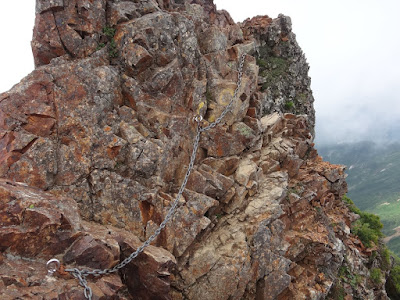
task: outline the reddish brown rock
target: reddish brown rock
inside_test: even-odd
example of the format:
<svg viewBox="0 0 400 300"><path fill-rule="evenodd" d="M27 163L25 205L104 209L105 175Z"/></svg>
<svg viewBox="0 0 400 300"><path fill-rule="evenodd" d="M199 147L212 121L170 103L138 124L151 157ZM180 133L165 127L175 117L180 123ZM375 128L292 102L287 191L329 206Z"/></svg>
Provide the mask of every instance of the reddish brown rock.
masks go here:
<svg viewBox="0 0 400 300"><path fill-rule="evenodd" d="M40 13L37 13L35 23L35 29L33 35L33 39L31 43L33 55L34 55L35 66L39 66L44 65L50 63L51 59L67 54L66 50L64 47L58 32L55 20L54 12L50 10L48 11L41 11L42 8L57 8L55 7L49 6L47 1L42 1L42 4L39 9Z"/></svg>
<svg viewBox="0 0 400 300"><path fill-rule="evenodd" d="M365 299L386 298L383 284L374 290L367 284L369 251L350 231L351 222L358 219L340 199L346 191L344 168L322 161L313 145L314 109L307 62L291 30L291 18L281 15L276 19L259 16L236 25L226 11L218 11L211 0L159 1L126 1L90 0L52 1L37 0L35 29L32 44L36 69L8 92L0 94L0 178L0 250L0 293L12 299L20 298L29 299L48 298L83 299L82 287L64 268L110 268L139 248L143 241L152 235L167 215L186 173L197 129L194 117L200 115L205 119L199 124L204 127L215 121L230 102L237 87L239 60L245 54L240 85L230 110L216 127L202 134L193 170L174 214L166 227L148 248L118 273L87 280L95 299L249 299L325 299L332 288L340 267L345 264L363 277L358 292ZM46 277L45 262L54 255L64 264L55 277ZM345 287L349 296L353 292L350 285Z"/></svg>
<svg viewBox="0 0 400 300"><path fill-rule="evenodd" d="M60 198L36 189L30 188L23 184L0 179L0 191L2 202L0 209L0 218L2 227L0 231L0 239L1 249L4 255L0 264L0 274L3 284L0 290L11 299L21 296L34 299L35 296L44 295L63 296L79 300L82 296L82 292L77 281L73 280L67 272L59 272L56 278L46 277L47 272L45 262L52 257L58 257L68 266L96 268L111 268L122 258L127 256L141 245L140 240L123 230L84 222L80 219L75 201L69 198ZM150 290L154 297L168 294L170 278L169 273L176 263L174 257L167 251L151 246L131 265L126 270L133 268L135 274L133 279L124 283L133 294L143 293L143 287L152 286ZM118 297L115 299L127 299L123 295L123 284L120 277L114 274L106 276L89 283L96 297Z"/></svg>
<svg viewBox="0 0 400 300"><path fill-rule="evenodd" d="M1 207L0 218L2 227L1 230L0 242L2 251L28 258L52 256L62 253L79 235L79 217L76 204L72 199L57 199L37 189L29 189L23 184L18 184L7 180L0 179Z"/></svg>
<svg viewBox="0 0 400 300"><path fill-rule="evenodd" d="M142 299L170 299L169 293L170 291L170 283L173 276L172 271L175 267L176 263L175 258L168 252L163 249L150 246L148 251L143 253L134 261L125 268L121 270L121 272L130 293ZM141 243L137 240L127 240L120 242L122 254L121 258L124 258L130 255Z"/></svg>
<svg viewBox="0 0 400 300"><path fill-rule="evenodd" d="M152 57L145 48L137 44L128 44L122 53L122 56L125 58L126 64L131 66L136 69L138 69L139 72L150 66L152 63Z"/></svg>

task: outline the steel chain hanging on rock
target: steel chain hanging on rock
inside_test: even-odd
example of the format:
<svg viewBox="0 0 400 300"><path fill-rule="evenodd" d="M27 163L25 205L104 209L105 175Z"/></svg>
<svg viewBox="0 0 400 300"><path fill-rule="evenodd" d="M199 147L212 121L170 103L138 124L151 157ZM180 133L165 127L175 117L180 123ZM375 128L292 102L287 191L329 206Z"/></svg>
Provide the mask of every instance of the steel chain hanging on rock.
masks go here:
<svg viewBox="0 0 400 300"><path fill-rule="evenodd" d="M96 269L90 270L74 268L72 269L65 269L65 271L71 273L79 282L82 287L84 287L84 294L85 298L91 300L92 298L92 291L87 282L86 278L88 275L92 275L96 277L107 274L113 273L124 267L128 264L142 252L143 252L145 248L151 244L162 231L173 216L176 210L179 200L183 193L194 165L195 160L200 140L201 133L210 130L218 125L232 107L234 101L237 97L241 84L243 73L243 67L246 54L242 54L239 62L238 71L238 76L236 88L232 97L229 103L218 118L207 126L203 128L201 126L202 116L196 116L195 120L197 123L197 132L194 140L192 153L186 174L176 197L165 218L155 231L145 242L126 258L123 261L111 268L105 269ZM53 259L48 262L49 273L55 273L54 269L50 270L49 263L59 260Z"/></svg>

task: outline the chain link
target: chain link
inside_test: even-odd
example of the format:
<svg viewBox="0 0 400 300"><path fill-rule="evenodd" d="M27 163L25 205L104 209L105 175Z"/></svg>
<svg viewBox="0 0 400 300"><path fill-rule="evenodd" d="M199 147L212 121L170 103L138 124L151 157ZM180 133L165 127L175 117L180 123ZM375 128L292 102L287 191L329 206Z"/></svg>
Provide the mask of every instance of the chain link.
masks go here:
<svg viewBox="0 0 400 300"><path fill-rule="evenodd" d="M190 161L183 181L176 197L167 213L166 217L152 235L139 247L120 263L109 269L98 269L88 270L84 269L80 270L76 268L71 269L67 269L64 271L71 273L75 278L79 280L80 285L84 287L84 294L85 298L91 300L92 298L92 291L87 282L86 277L90 275L97 277L99 276L116 272L127 265L149 246L156 238L166 226L166 225L173 216L175 212L188 180L195 163L196 155L199 145L201 133L210 130L218 125L232 107L234 100L236 99L241 85L243 73L243 67L246 54L242 54L238 68L238 78L236 88L233 96L229 103L218 118L207 126L202 128L201 123L202 118L196 117L195 119L197 123L197 130L193 145Z"/></svg>
<svg viewBox="0 0 400 300"><path fill-rule="evenodd" d="M83 274L84 269L82 271L76 268L72 269L67 269L66 271L70 272L75 278L79 280L80 285L84 287L84 297L90 300L92 299L92 291L90 287L88 285L86 278L87 275Z"/></svg>

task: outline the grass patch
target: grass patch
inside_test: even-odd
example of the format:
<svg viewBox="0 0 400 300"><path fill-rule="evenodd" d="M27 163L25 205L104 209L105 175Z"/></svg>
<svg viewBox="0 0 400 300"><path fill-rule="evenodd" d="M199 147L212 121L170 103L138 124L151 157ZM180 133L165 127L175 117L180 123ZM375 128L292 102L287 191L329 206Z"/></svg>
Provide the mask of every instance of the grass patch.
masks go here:
<svg viewBox="0 0 400 300"><path fill-rule="evenodd" d="M356 288L362 281L362 277L358 274L353 274L346 265L342 265L339 269L339 271L338 276L341 281L349 284L354 288Z"/></svg>
<svg viewBox="0 0 400 300"><path fill-rule="evenodd" d="M378 268L372 268L370 271L370 278L373 283L377 285L382 282L382 271Z"/></svg>
<svg viewBox="0 0 400 300"><path fill-rule="evenodd" d="M352 233L358 236L361 241L363 242L364 246L368 247L368 248L372 247L372 242L377 245L379 238L379 236L374 229L370 228L369 224L368 223L364 223L357 221L352 229Z"/></svg>
<svg viewBox="0 0 400 300"><path fill-rule="evenodd" d="M328 295L327 299L336 299L334 300L343 299L346 295L346 291L345 293L344 286L348 283L354 291L352 292L357 291L357 287L364 281L364 277L358 274L355 274L349 269L347 257L345 257L342 266L338 269L337 279L334 285L331 289ZM356 296L354 299L358 299Z"/></svg>
<svg viewBox="0 0 400 300"><path fill-rule="evenodd" d="M383 245L380 250L380 254L382 259L381 264L381 268L385 271L389 270L391 266L391 255L390 250L385 246L387 245Z"/></svg>
<svg viewBox="0 0 400 300"><path fill-rule="evenodd" d="M281 77L283 75L288 71L288 68L289 64L287 60L279 57L268 57L265 61L264 65L266 66L264 67L260 67L260 73L259 73L261 77L264 77L265 81L271 85L276 83Z"/></svg>
<svg viewBox="0 0 400 300"><path fill-rule="evenodd" d="M265 91L269 87L275 85L281 78L283 76L288 72L289 67L289 63L287 59L280 57L275 56L272 50L268 46L264 46L259 48L259 55L256 59L256 62L259 67L259 76L263 77L264 82L261 87L261 91Z"/></svg>

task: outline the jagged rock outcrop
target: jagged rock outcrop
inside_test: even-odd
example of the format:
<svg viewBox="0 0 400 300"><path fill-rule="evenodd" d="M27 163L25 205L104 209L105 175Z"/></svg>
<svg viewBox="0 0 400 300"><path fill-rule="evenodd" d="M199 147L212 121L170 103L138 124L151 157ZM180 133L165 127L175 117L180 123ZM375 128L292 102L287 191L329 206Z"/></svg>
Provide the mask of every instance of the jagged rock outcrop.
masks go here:
<svg viewBox="0 0 400 300"><path fill-rule="evenodd" d="M0 157L1 231L0 289L7 299L57 299L82 299L83 294L78 282L63 270L67 267L108 268L126 257L151 235L165 217L184 177L192 150L196 127L193 117L199 114L204 117L203 127L215 120L229 102L236 87L238 62L242 54L246 54L239 96L221 124L202 135L195 165L174 217L154 243L118 274L87 279L96 299L277 299L325 299L335 284L339 268L345 263L362 277L357 289L346 289L347 295L367 299L386 299L384 287L371 285L365 265L369 255L359 240L350 234L349 226L356 217L341 200L346 188L344 168L321 161L313 145L314 113L308 66L291 30L290 18L282 15L276 19L257 17L236 25L226 11L217 11L211 0L183 1L125 1L87 0L51 1L37 0L35 29L32 44L36 69L8 92L0 96ZM54 256L64 264L55 277L46 277L45 262Z"/></svg>

